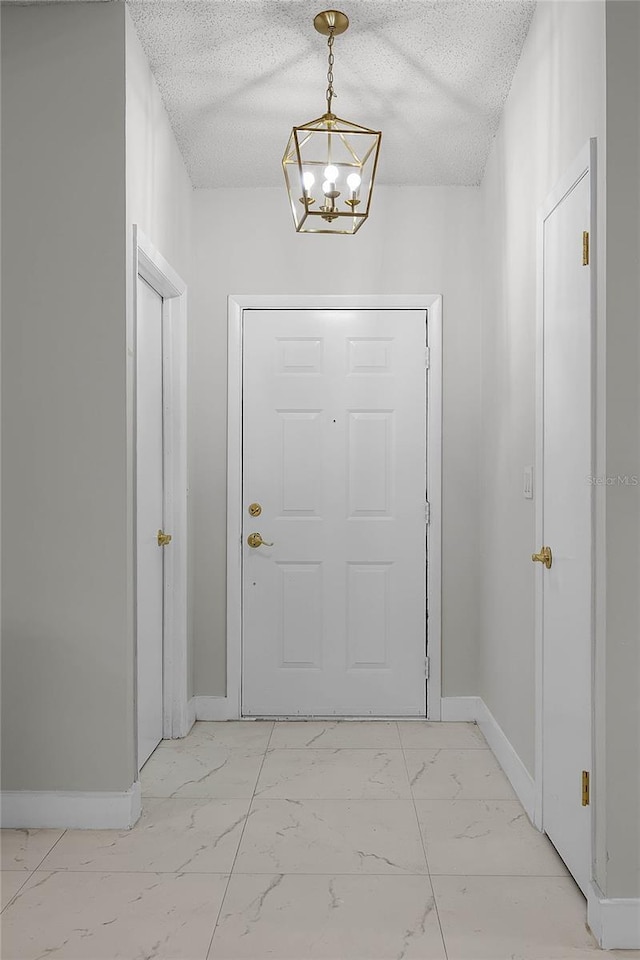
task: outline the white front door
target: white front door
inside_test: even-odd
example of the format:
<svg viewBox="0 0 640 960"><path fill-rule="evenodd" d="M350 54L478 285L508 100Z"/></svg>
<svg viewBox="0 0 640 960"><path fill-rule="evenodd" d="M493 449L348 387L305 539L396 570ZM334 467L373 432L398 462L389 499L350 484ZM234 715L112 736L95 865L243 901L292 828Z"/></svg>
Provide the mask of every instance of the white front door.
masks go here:
<svg viewBox="0 0 640 960"><path fill-rule="evenodd" d="M163 525L163 384L162 297L143 279L138 276L137 297L136 435L137 575L137 691L138 765L140 769L163 737L163 550L158 544L158 531Z"/></svg>
<svg viewBox="0 0 640 960"><path fill-rule="evenodd" d="M426 494L426 310L282 310L245 310L244 319L243 470L243 715L253 716L425 716L426 574L425 498ZM258 532L268 544L252 547L246 540Z"/></svg>
<svg viewBox="0 0 640 960"><path fill-rule="evenodd" d="M582 805L582 773L591 773L591 706L592 606L592 486L589 480L593 470L592 443L592 386L591 267L583 264L583 231L590 230L590 178L587 172L544 219L543 372L543 473L542 508L544 545L551 549L551 568L540 568L543 586L543 826L584 893L591 878L591 830L590 807Z"/></svg>

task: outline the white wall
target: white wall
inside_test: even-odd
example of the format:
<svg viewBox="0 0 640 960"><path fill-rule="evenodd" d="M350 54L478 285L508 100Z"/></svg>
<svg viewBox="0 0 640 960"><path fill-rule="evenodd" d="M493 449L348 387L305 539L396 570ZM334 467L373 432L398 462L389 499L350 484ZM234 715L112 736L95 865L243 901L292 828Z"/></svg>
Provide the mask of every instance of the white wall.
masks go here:
<svg viewBox="0 0 640 960"><path fill-rule="evenodd" d="M190 366L191 468L193 505L195 604L195 694L220 696L225 690L226 314L226 299L229 294L334 293L443 293L444 299L443 680L446 695L477 693L478 524L479 492L480 265L478 252L481 244L479 190L475 188L378 188L369 221L355 237L302 236L295 233L284 187L275 189L198 190L194 192L193 235L192 336Z"/></svg>
<svg viewBox="0 0 640 960"><path fill-rule="evenodd" d="M2 731L3 789L117 791L129 789L136 775L133 736L133 638L127 612L127 585L124 304L125 152L124 107L124 5L76 3L2 7L3 452L3 566Z"/></svg>
<svg viewBox="0 0 640 960"><path fill-rule="evenodd" d="M183 280L187 281L190 267L191 227L191 183L147 59L127 10L126 17L126 126L127 148L127 217L130 224L138 224L143 231Z"/></svg>

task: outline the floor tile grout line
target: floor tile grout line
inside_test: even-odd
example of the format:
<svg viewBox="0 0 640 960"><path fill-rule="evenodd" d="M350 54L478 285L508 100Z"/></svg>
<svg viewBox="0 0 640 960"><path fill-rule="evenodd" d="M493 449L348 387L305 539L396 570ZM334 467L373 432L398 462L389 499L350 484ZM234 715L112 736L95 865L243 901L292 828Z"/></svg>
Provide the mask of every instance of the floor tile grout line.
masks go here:
<svg viewBox="0 0 640 960"><path fill-rule="evenodd" d="M26 875L23 882L10 899L0 911L1 916L9 908L16 898L24 888L26 884L35 874L36 870L30 871L0 871L1 872L24 872Z"/></svg>
<svg viewBox="0 0 640 960"><path fill-rule="evenodd" d="M480 753L491 753L487 748L475 747L466 747L462 748L456 747L400 747L380 746L376 747L350 746L327 747L329 746L315 747L310 747L304 746L298 747L291 746L287 747L272 747L269 752L273 753L277 751L284 752L297 751L314 752L334 752L338 750L342 751L363 752L367 751L371 752L378 751L392 752L399 753L404 749L412 752L443 751L450 751Z"/></svg>
<svg viewBox="0 0 640 960"><path fill-rule="evenodd" d="M410 803L413 799L428 803L459 803L463 802L488 803L518 802L517 798L511 797L415 797L411 796L397 797L343 796L266 796L261 795L249 797L218 797L214 796L206 797L201 796L190 798L158 797L143 797L147 800L180 799L206 801L210 802L219 801L238 801L255 800L261 802L291 801L322 802L358 802L363 801L381 803L405 802Z"/></svg>
<svg viewBox="0 0 640 960"><path fill-rule="evenodd" d="M306 872L289 870L281 872L283 876L308 877L347 876L363 878L374 877L404 878L409 877L434 877L456 879L471 879L560 880L571 881L572 886L576 886L574 880L569 874L496 874L463 872L465 873L418 873L410 871L382 872L320 871ZM25 875L25 881L32 878L38 872L43 872L74 875L84 875L99 874L111 876L137 875L186 877L191 876L219 877L228 875L230 870L208 871L142 870L138 869L120 870L107 869L95 870L56 867L43 871L1 871ZM234 870L234 876L268 876L279 875L279 871L273 870L248 871L244 870L238 871Z"/></svg>
<svg viewBox="0 0 640 960"><path fill-rule="evenodd" d="M57 845L67 832L67 828L58 828L62 830L61 834L53 843L38 863L30 870L23 871L18 869L4 868L0 863L0 872L25 872L30 875L41 867L44 861ZM2 828L0 833L11 832L15 830L19 832L24 832L24 828ZM50 828L32 828L38 831L42 829L52 829ZM31 828L26 828L27 834Z"/></svg>
<svg viewBox="0 0 640 960"><path fill-rule="evenodd" d="M271 729L265 747L261 764L256 778L252 795L250 799L241 833L225 887L220 903L219 909L217 913L207 951L205 955L205 960L210 960L213 943L218 924L226 898L229 887L248 821L251 814L253 802L254 801L257 787L267 755L275 726L275 721L271 721Z"/></svg>
<svg viewBox="0 0 640 960"><path fill-rule="evenodd" d="M43 863L49 856L64 837L68 831L67 829L63 829L61 834L48 851L39 863L33 870L34 873L41 868Z"/></svg>
<svg viewBox="0 0 640 960"><path fill-rule="evenodd" d="M433 746L411 747L403 745L402 749L411 753L418 752L445 752L470 753L487 753L494 756L491 750L487 747L452 746Z"/></svg>
<svg viewBox="0 0 640 960"><path fill-rule="evenodd" d="M403 759L411 796L416 823L426 865L436 914L446 960L448 960L449 954L439 911L427 854L426 847L418 814L416 804L416 799L413 793L405 752L404 745L402 746Z"/></svg>
<svg viewBox="0 0 640 960"><path fill-rule="evenodd" d="M178 797L168 796L145 795L142 800L169 800L181 803L194 803L205 804L213 802L224 803L257 800L283 801L289 799L299 799L308 801L329 802L352 802L362 800L378 803L411 802L412 796L399 797L395 796L378 797L364 796L358 796L350 797L342 796L322 797L314 796L290 798L284 797L277 797L265 798L252 794L243 796L210 796L204 795L191 797L183 796ZM522 803L515 797L450 797L416 797L416 799L426 803L449 803L454 801L458 804L463 803L506 803L515 805L522 809ZM97 828L96 830L90 829L82 832L117 832L130 833L129 828ZM18 868L4 867L5 871L11 871Z"/></svg>
<svg viewBox="0 0 640 960"><path fill-rule="evenodd" d="M464 873L438 873L394 872L338 872L334 871L328 872L307 872L270 870L268 871L234 871L234 876L272 876L276 875L305 877L348 876L366 878L371 876L392 878L421 877L443 877L453 879L507 879L540 880L570 880L575 887L575 882L570 875L550 874L473 874L468 872ZM71 872L82 872L80 871L67 871Z"/></svg>
<svg viewBox="0 0 640 960"><path fill-rule="evenodd" d="M142 797L143 801L154 800L168 800L184 802L204 802L204 803L216 801L217 802L229 801L233 802L244 801L250 801L253 799L252 795L248 796L196 796L192 797L184 796L176 797L169 795L164 796L150 795L145 795Z"/></svg>

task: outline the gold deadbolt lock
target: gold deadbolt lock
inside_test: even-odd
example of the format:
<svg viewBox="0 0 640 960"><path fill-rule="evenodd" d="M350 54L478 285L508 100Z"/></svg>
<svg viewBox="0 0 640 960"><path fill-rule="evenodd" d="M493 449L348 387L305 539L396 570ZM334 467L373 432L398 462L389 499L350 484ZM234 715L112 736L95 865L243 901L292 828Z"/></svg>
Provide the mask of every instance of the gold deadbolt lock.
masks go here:
<svg viewBox="0 0 640 960"><path fill-rule="evenodd" d="M252 503L248 508L248 513L253 517L258 517L262 512L262 506L258 503Z"/></svg>
<svg viewBox="0 0 640 960"><path fill-rule="evenodd" d="M264 541L260 533L256 532L257 533L252 533L248 536L247 541L248 545L252 548L257 548L263 545L268 546L272 546L275 544Z"/></svg>
<svg viewBox="0 0 640 960"><path fill-rule="evenodd" d="M163 547L169 544L172 539L172 535L164 533L160 528L157 533L157 540L158 546Z"/></svg>
<svg viewBox="0 0 640 960"><path fill-rule="evenodd" d="M532 554L531 558L533 562L540 562L544 564L547 569L550 569L552 565L552 553L551 548L547 546L543 546L540 552Z"/></svg>

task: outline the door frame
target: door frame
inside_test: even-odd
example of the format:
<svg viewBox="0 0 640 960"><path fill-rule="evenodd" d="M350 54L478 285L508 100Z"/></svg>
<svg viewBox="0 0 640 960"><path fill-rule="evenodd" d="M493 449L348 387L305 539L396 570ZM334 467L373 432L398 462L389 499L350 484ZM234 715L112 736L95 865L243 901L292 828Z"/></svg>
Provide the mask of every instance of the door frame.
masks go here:
<svg viewBox="0 0 640 960"><path fill-rule="evenodd" d="M137 277L141 277L162 297L163 351L163 506L165 528L172 534L171 548L164 551L163 616L163 739L184 737L188 732L187 600L187 304L187 288L185 283L138 227L133 225L134 268L133 299L133 344L137 344ZM137 416L134 407L134 474L133 491L135 516L135 469ZM134 587L134 625L137 625L137 587ZM134 585L137 564L134 546ZM137 695L137 669L134 686Z"/></svg>
<svg viewBox="0 0 640 960"><path fill-rule="evenodd" d="M226 696L215 719L238 719L242 717L241 691L242 683L242 477L243 315L245 310L294 309L354 309L425 310L427 314L427 343L429 350L429 374L427 382L427 484L430 507L430 522L427 527L427 582L429 673L427 693L428 719L439 720L441 716L441 608L442 498L442 296L433 294L375 295L232 295L228 297L228 422L227 445L227 603Z"/></svg>
<svg viewBox="0 0 640 960"><path fill-rule="evenodd" d="M591 474L596 474L596 428L599 400L596 362L597 332L597 143L596 138L591 137L550 193L538 212L537 224L536 378L535 382L536 400L534 495L535 513L535 550L539 550L543 542L544 410L544 222L585 175L590 175L589 246L592 393L591 404ZM534 624L535 688L534 824L540 830L544 830L543 789L543 718L544 700L543 677L543 571L542 567L536 571L534 594L535 613ZM603 520L598 505L598 498L594 495L592 500L591 617L591 727L590 731L591 765L590 777L591 869L593 875L594 832L595 820L594 810L596 771L594 718L596 705L596 617L600 602L603 582L596 565L597 545Z"/></svg>

